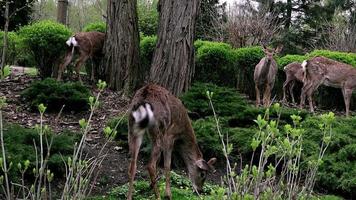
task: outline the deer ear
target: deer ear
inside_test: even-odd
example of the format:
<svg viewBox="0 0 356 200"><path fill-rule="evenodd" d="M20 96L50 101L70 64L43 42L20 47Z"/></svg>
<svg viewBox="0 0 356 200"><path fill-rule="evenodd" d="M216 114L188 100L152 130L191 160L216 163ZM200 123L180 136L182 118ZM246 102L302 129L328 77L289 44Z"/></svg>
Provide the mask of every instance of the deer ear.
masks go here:
<svg viewBox="0 0 356 200"><path fill-rule="evenodd" d="M208 171L209 171L209 166L207 162L205 160L201 159L199 161L198 159L195 163L197 167L203 170Z"/></svg>
<svg viewBox="0 0 356 200"><path fill-rule="evenodd" d="M214 173L216 171L214 166L213 166L217 160L216 158L211 158L207 163L210 169L210 171L212 171Z"/></svg>
<svg viewBox="0 0 356 200"><path fill-rule="evenodd" d="M276 54L280 53L283 48L283 45L282 44L278 46L275 50L275 54Z"/></svg>

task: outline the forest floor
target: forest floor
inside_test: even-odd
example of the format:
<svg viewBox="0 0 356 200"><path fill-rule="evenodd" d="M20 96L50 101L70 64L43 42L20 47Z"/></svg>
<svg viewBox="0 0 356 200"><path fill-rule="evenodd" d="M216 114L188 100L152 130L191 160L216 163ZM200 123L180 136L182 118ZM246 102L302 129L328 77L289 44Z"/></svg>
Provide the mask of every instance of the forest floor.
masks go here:
<svg viewBox="0 0 356 200"><path fill-rule="evenodd" d="M32 112L21 97L20 93L30 85L30 84L39 79L32 76L20 74L0 81L0 96L6 96L7 105L4 109L4 119L5 123L9 123L18 124L24 127L32 128L40 122L40 113ZM129 161L128 148L119 146L120 142L113 141L106 144L102 152L106 152L106 157L96 173L94 177L96 178L93 185L93 195L104 195L112 189L128 182L128 177L127 172ZM101 104L94 114L92 123L92 127L86 139L88 156L94 156L98 155L104 145L106 140L102 133L102 131L108 120L126 112L128 108L129 99L123 98L121 94L107 89L101 94L100 101ZM80 133L80 127L78 121L83 118L88 119L90 112L84 112L76 113L72 112L63 112L60 116L56 113L45 113L44 118L44 123L50 127L55 133L59 133L64 130L68 130L76 133ZM138 167L136 179L142 179L149 180L146 170L145 164L148 158L139 155ZM209 181L218 184L224 171L222 166L216 173L209 177ZM175 169L179 174L184 174L183 169ZM95 86L87 86L96 94Z"/></svg>

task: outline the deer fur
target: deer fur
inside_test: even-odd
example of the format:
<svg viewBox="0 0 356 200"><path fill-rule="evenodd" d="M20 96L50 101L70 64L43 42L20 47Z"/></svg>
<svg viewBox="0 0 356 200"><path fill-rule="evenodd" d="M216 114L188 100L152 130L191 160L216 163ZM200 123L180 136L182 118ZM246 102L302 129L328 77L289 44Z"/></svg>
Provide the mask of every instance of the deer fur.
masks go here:
<svg viewBox="0 0 356 200"><path fill-rule="evenodd" d="M277 72L277 64L273 56L281 51L282 47L281 45L275 49L271 49L264 46L263 45L263 50L265 54L265 55L256 66L254 72L254 78L256 94L256 106L258 107L260 104L260 90L264 90L263 99L263 103L264 107L266 107L270 106L271 91L272 91L274 84Z"/></svg>
<svg viewBox="0 0 356 200"><path fill-rule="evenodd" d="M156 199L160 199L160 195L159 190L156 184L157 178L156 170L158 161L163 152L164 164L164 172L166 180L165 196L172 200L170 185L171 160L173 147L177 149L183 159L188 171L188 174L193 184L195 191L200 192L206 178L207 172L211 171L217 158L213 158L206 162L203 158L203 156L198 146L192 126L186 110L181 101L164 88L154 84L148 84L137 91L132 101L128 124L129 130L129 148L131 156L131 162L128 170L129 180L129 184L128 199L131 200L133 191L133 183L136 171L136 164L139 151L143 136L147 131L149 134L152 145L151 156L147 168L151 181L151 185L155 193Z"/></svg>
<svg viewBox="0 0 356 200"><path fill-rule="evenodd" d="M300 107L303 108L305 101L307 95L311 112L314 112L313 102L312 98L313 92L317 90L320 85L330 86L336 88L341 88L344 100L346 111L346 116L349 116L350 101L354 88L356 88L356 69L350 65L343 63L321 56L318 56L311 59L305 61L305 79L301 95L301 100Z"/></svg>
<svg viewBox="0 0 356 200"><path fill-rule="evenodd" d="M75 66L75 70L79 81L81 82L80 74L80 68L89 58L92 59L95 57L102 57L102 50L105 38L105 34L97 31L93 31L91 32L79 32L72 36L66 41L67 49L65 56L62 63L59 66L57 80L61 80L62 73L63 73L66 67L70 64L72 59L76 50L79 54L79 57L76 62ZM92 63L91 76L90 78L92 82L94 79L94 68Z"/></svg>
<svg viewBox="0 0 356 200"><path fill-rule="evenodd" d="M293 90L296 82L302 82L303 84L304 77L304 73L303 68L301 64L297 62L292 62L284 67L284 71L286 75L286 80L283 84L283 102L287 102L286 97L286 91L288 90L290 95L292 99L292 102L295 103L295 100Z"/></svg>

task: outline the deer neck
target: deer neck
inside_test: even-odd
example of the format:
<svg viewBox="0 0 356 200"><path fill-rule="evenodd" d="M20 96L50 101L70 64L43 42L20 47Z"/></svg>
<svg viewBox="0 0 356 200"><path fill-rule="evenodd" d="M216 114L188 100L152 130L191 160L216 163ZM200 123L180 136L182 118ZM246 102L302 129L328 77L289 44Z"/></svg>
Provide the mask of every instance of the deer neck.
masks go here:
<svg viewBox="0 0 356 200"><path fill-rule="evenodd" d="M183 159L188 171L189 175L191 175L194 171L196 167L195 163L197 162L195 161L202 159L202 154L196 142L196 140L194 136L191 140L187 140L183 141L180 145L180 153Z"/></svg>

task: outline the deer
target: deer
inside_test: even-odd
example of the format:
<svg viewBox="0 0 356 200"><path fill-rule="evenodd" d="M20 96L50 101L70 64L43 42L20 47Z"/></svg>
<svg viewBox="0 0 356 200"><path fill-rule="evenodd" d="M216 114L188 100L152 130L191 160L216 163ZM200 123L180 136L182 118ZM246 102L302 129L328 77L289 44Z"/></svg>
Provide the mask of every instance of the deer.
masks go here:
<svg viewBox="0 0 356 200"><path fill-rule="evenodd" d="M297 62L292 62L284 67L283 71L284 71L286 75L286 79L284 83L283 84L283 98L282 102L287 102L286 97L286 92L288 88L289 92L289 93L292 99L292 102L295 103L295 100L293 90L296 82L302 82L303 84L304 78L304 71L301 64Z"/></svg>
<svg viewBox="0 0 356 200"><path fill-rule="evenodd" d="M205 161L197 143L195 134L193 129L186 109L180 100L163 87L155 84L148 84L137 91L132 100L128 118L128 125L129 129L128 134L129 150L131 159L128 171L129 179L129 187L127 199L131 200L134 188L133 184L137 166L136 165L139 151L145 132L148 132L152 145L151 155L147 167L151 183L156 199L160 199L160 193L156 183L157 179L156 170L158 161L163 152L164 164L164 174L166 178L165 197L172 200L170 185L170 176L172 152L174 148L179 152L187 168L189 177L192 182L193 188L198 194L202 191L202 187L206 179L208 172L213 172L216 158L212 158L208 161Z"/></svg>
<svg viewBox="0 0 356 200"><path fill-rule="evenodd" d="M305 79L302 90L301 97L300 108L303 108L305 101L307 95L309 103L310 111L314 112L313 102L312 98L313 92L317 90L320 85L330 86L336 88L341 88L345 104L346 116L349 116L350 102L353 90L356 88L356 69L351 66L351 65L340 62L321 56L317 56L303 62L302 66L305 72Z"/></svg>
<svg viewBox="0 0 356 200"><path fill-rule="evenodd" d="M95 57L102 57L102 50L105 38L105 34L100 32L94 31L89 32L79 32L72 36L66 41L67 49L63 62L59 66L57 80L60 82L62 74L67 66L70 64L76 50L79 54L79 57L76 62L75 67L76 74L79 81L82 82L80 75L80 69L83 63L85 63L89 58L92 59ZM92 64L91 74L91 78L90 76L91 81L94 81L94 68Z"/></svg>
<svg viewBox="0 0 356 200"><path fill-rule="evenodd" d="M274 84L277 72L277 64L273 56L277 54L282 50L283 46L279 45L276 49L267 48L267 47L263 45L262 47L265 54L265 55L256 66L254 72L254 77L256 96L256 106L258 107L260 104L260 90L264 90L263 99L263 106L267 108L270 104L271 92L274 86Z"/></svg>

